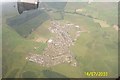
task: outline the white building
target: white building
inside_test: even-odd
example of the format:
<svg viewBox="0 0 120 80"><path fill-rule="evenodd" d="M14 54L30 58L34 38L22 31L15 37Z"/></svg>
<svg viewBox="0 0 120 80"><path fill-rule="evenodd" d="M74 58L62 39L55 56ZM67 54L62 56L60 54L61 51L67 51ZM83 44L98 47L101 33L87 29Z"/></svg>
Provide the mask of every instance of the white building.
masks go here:
<svg viewBox="0 0 120 80"><path fill-rule="evenodd" d="M49 38L48 43L50 43L54 40L50 39Z"/></svg>

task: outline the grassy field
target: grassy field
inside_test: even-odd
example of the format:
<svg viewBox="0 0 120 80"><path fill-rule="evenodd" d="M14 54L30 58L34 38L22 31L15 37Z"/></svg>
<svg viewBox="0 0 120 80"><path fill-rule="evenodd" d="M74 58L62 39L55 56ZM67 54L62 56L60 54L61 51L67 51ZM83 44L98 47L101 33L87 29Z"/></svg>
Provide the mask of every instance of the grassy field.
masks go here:
<svg viewBox="0 0 120 80"><path fill-rule="evenodd" d="M7 22L7 24L17 31L21 36L26 37L30 34L31 34L32 30L33 31L48 19L49 19L47 14L43 11L37 11L39 12L35 11L31 11L30 13L25 13L14 17L8 18L6 22Z"/></svg>
<svg viewBox="0 0 120 80"><path fill-rule="evenodd" d="M28 53L36 53L41 54L43 50L41 49L44 49L46 47L46 43L40 43L29 40L22 37L15 31L10 27L8 25L4 24L3 27L3 32L2 36L3 36L2 38L3 42L2 40L3 47L2 45L3 57L3 77L16 77L20 75L23 69L26 65L27 61L25 60L25 56L26 57ZM34 50L34 47L39 47L39 50ZM9 75L12 74L14 75Z"/></svg>
<svg viewBox="0 0 120 80"><path fill-rule="evenodd" d="M77 13L82 14L92 16L92 17L97 18L101 20L106 21L111 25L117 24L118 22L117 23L118 19L117 21L118 17L117 13L118 15L118 9L117 11L118 7L118 3L112 2L105 2L101 3L99 2L95 2L90 4L83 2L79 3L73 2L72 3L71 2L67 3L67 4L65 8L65 11L70 12L76 12L76 10L81 9L84 11L80 11Z"/></svg>

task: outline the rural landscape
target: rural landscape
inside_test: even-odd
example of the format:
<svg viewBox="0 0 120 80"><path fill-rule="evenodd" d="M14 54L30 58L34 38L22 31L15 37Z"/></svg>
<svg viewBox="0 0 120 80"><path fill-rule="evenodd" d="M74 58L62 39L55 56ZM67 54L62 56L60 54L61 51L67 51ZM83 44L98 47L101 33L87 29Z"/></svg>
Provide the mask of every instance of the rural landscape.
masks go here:
<svg viewBox="0 0 120 80"><path fill-rule="evenodd" d="M118 3L114 2L102 2L104 3L96 2L91 3L85 2L42 2L37 10L33 10L27 11L21 14L15 13L14 10L17 6L8 6L11 4L16 4L11 2L12 3L7 3L2 5L2 77L5 78L90 78L97 78L100 76L89 76L85 75L85 72L107 72L109 76L102 76L100 77L114 78L118 77L118 29L119 31L118 22ZM9 15L8 13L9 10Z"/></svg>

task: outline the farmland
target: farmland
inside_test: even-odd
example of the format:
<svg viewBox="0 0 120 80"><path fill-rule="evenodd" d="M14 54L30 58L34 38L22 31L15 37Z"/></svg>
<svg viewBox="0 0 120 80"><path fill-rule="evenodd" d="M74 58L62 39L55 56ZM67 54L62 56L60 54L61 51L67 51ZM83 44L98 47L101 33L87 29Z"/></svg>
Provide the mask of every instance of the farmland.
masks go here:
<svg viewBox="0 0 120 80"><path fill-rule="evenodd" d="M3 15L2 27L2 43L3 73L3 77L6 78L31 78L29 77L36 78L51 78L55 77L60 78L81 78L90 77L83 74L86 72L92 71L97 72L107 72L110 74L106 77L117 77L118 73L118 30L116 30L113 26L117 25L117 7L116 3L90 3L92 4L84 3L66 3L66 5L61 3L56 5L52 6L54 3L52 4L48 4L46 7L51 9L53 11L43 10L38 10L26 12L24 14L12 16L7 15ZM62 51L61 49L65 49L63 52L66 50L66 54L73 55L74 57L75 58L71 60L75 60L77 64L77 66L71 66L70 64L62 62L60 64L49 66L41 66L40 64L29 60L25 58L29 56L30 52L34 55L38 55L41 56L47 49L46 54L49 55L53 56L54 54L57 56L60 51ZM74 42L74 45L70 45L70 48L65 48L70 44L69 40L73 41L72 40L75 36L74 34L77 32L75 26L77 27L79 26L81 32ZM51 38L57 42L62 42L56 47L54 47L54 44L48 44L48 42ZM60 22L60 23L59 27L55 26L52 27L51 21L55 22L56 21ZM63 25L71 25L69 24L74 24L73 28L63 27ZM52 30L56 30L57 35L52 33ZM73 37L68 38L68 34ZM66 38L61 41L63 37L67 37ZM61 47L65 41L65 45ZM49 30L51 26L53 29ZM58 5L57 10L55 7ZM63 36L57 36L59 35L57 34L62 35ZM61 37L58 40L57 37ZM47 60L51 61L51 58ZM57 53L54 52L56 49ZM106 5L110 7L105 7ZM57 49L60 49L60 50L57 51ZM55 59L56 61L59 60ZM63 58L61 61L64 60ZM77 8L77 13L76 11ZM68 52L70 51L71 53ZM98 76L93 76L96 77Z"/></svg>

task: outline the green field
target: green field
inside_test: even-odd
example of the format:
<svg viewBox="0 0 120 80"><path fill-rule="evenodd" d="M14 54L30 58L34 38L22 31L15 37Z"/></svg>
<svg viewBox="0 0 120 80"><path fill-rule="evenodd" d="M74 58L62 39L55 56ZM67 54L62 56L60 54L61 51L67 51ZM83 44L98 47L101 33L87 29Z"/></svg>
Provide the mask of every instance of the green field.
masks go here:
<svg viewBox="0 0 120 80"><path fill-rule="evenodd" d="M64 18L62 18L61 19L61 15L55 15L57 11L50 13L46 13L46 11L33 11L21 15L15 16L10 17L3 15L2 30L2 51L3 65L2 70L3 68L3 73L2 73L4 78L31 78L29 77L36 78L51 78L55 77L60 78L81 78L90 77L83 74L86 72L92 71L97 72L107 72L110 74L106 77L117 77L118 75L118 31L116 31L112 26L117 24L117 7L116 3L93 3L88 5L87 3L67 3L65 7L64 8ZM89 32L86 32L80 33L80 35L75 43L75 45L70 47L70 49L76 58L78 65L77 67L70 66L69 64L61 64L51 67L43 67L36 63L31 62L25 59L28 54L31 53L38 54L42 54L44 48L47 47L47 43L43 42L36 42L32 40L36 37L38 37L43 38L47 40L51 37L54 36L49 32L48 28L50 27L50 18L60 21L64 23L68 22L71 23L78 25L82 28L86 29ZM93 18L96 18L103 21L106 21L109 26L110 24L110 27L103 27L98 23L94 22ZM75 9L79 9L77 8L83 8L87 11L78 13L74 13ZM48 6L52 6L52 10L53 8L57 10L58 10L58 14L59 14L60 10L63 12L63 9L60 8L62 7L54 8L53 4L49 4ZM93 17L91 18L88 16L80 15L82 14L88 14ZM26 16L31 16L28 18L23 18ZM33 48L36 47L40 47L36 49ZM69 12L71 13L66 13L65 11ZM104 6L109 6L109 8ZM35 15L33 14L36 13Z"/></svg>

